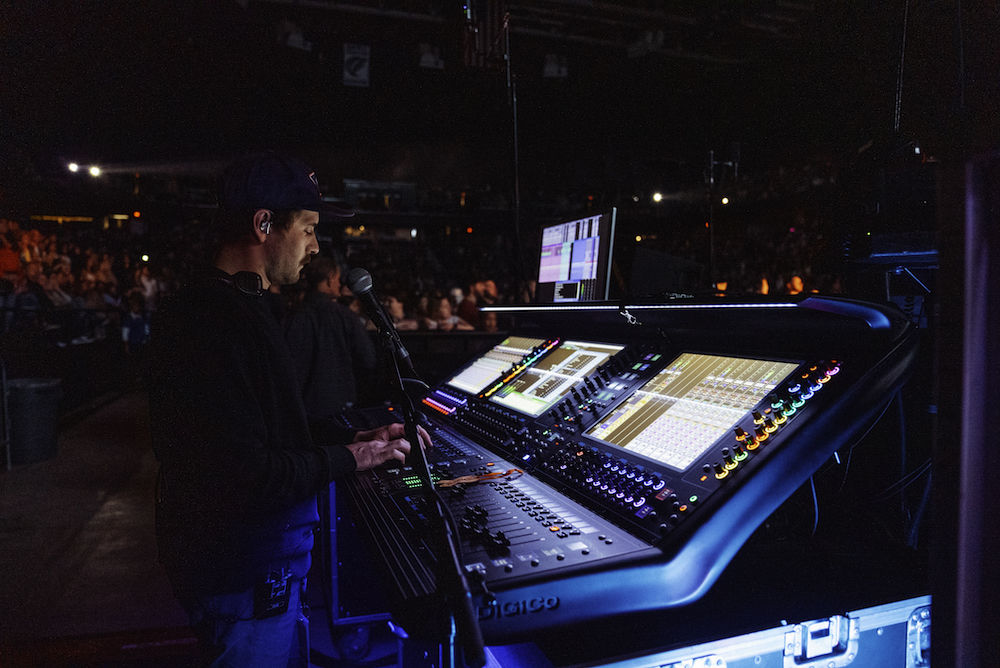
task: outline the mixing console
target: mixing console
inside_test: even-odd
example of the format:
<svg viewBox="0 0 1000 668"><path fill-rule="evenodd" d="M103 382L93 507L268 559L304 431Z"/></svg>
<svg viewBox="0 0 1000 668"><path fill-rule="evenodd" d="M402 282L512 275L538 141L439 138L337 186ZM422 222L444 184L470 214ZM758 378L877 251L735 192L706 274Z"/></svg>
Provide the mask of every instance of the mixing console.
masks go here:
<svg viewBox="0 0 1000 668"><path fill-rule="evenodd" d="M904 380L916 352L911 326L887 308L814 296L791 304L642 306L640 329L618 315L620 309L519 309L520 328L426 394L420 407L427 416L435 447L426 452L430 471L460 533L462 565L474 596L483 633L491 640L514 638L536 628L562 625L599 616L682 605L702 596L753 530L830 456L861 433ZM356 520L385 567L395 615L410 630L421 631L435 603L437 550L432 532L434 508L413 465L363 472L347 484ZM785 328L733 341L725 328L735 321L755 332L779 313ZM377 410L344 416L359 427L386 418Z"/></svg>

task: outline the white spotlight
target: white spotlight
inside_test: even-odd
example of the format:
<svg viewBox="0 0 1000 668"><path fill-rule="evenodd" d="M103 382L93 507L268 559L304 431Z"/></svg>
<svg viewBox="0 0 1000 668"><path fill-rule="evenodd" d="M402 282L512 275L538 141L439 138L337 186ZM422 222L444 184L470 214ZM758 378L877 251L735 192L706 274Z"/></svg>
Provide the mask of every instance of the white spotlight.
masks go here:
<svg viewBox="0 0 1000 668"><path fill-rule="evenodd" d="M95 177L100 176L101 172L100 168L96 166L91 166L89 169L90 176L91 175Z"/></svg>
<svg viewBox="0 0 1000 668"><path fill-rule="evenodd" d="M69 163L68 166L69 171L74 172L74 173L78 171L80 166L76 163Z"/></svg>

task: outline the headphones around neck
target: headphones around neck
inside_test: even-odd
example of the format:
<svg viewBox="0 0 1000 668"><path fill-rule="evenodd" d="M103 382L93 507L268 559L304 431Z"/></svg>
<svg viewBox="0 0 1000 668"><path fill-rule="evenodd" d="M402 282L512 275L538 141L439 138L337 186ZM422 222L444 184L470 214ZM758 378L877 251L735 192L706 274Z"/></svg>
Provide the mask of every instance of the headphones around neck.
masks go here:
<svg viewBox="0 0 1000 668"><path fill-rule="evenodd" d="M261 276L255 272L242 271L232 275L232 284L242 293L246 295L260 297L263 293L263 286Z"/></svg>

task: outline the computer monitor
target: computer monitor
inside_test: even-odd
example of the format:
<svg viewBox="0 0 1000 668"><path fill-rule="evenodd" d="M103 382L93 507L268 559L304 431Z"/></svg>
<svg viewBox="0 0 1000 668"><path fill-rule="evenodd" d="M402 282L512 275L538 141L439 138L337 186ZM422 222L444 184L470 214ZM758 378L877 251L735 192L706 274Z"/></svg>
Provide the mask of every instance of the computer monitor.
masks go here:
<svg viewBox="0 0 1000 668"><path fill-rule="evenodd" d="M616 209L612 208L608 211L579 219L546 227L542 229L538 276L535 301L539 303L559 303L608 300L609 295L611 267L615 227Z"/></svg>

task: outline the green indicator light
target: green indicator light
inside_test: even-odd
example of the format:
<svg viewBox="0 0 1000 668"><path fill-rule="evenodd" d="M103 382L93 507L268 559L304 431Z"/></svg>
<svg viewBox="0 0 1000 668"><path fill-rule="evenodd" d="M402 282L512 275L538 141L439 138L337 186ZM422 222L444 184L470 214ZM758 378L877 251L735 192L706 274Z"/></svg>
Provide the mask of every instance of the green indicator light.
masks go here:
<svg viewBox="0 0 1000 668"><path fill-rule="evenodd" d="M693 495L689 498L689 502L692 504L693 504L697 503L698 499L697 495Z"/></svg>

